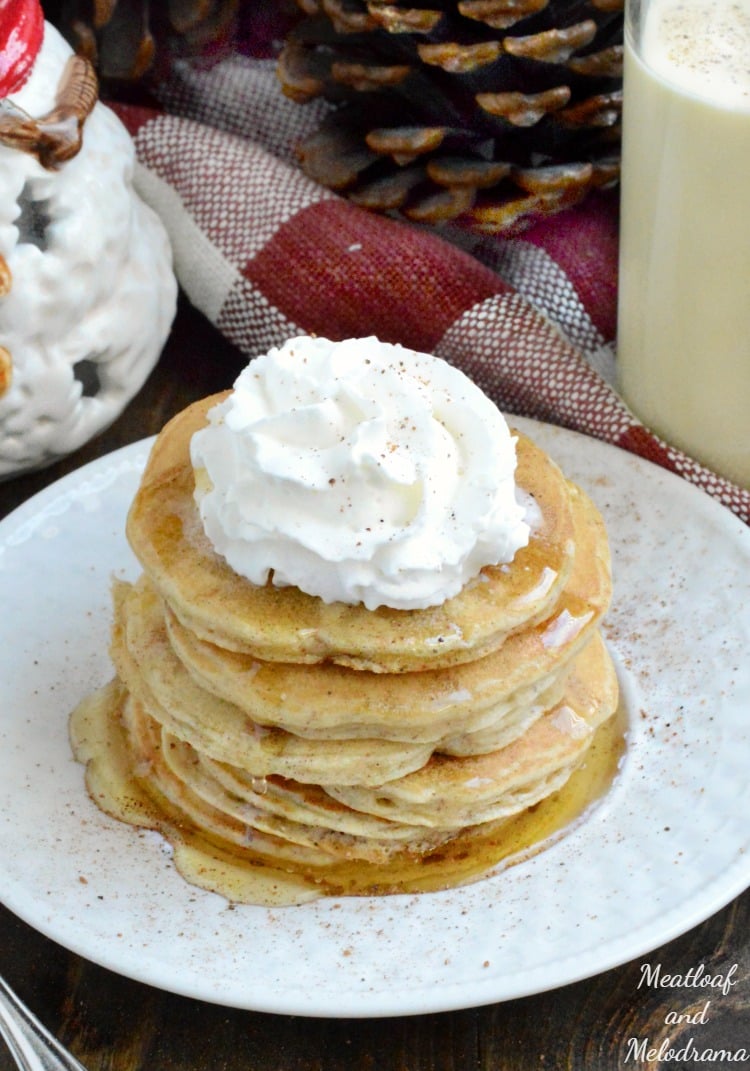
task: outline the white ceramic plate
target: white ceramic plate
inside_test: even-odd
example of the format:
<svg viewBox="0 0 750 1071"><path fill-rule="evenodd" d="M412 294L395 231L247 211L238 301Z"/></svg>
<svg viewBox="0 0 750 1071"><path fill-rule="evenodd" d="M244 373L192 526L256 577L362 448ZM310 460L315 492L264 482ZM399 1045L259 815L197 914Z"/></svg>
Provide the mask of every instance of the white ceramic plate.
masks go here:
<svg viewBox="0 0 750 1071"><path fill-rule="evenodd" d="M617 585L605 633L619 665L628 705L629 733L626 759L613 789L580 826L549 849L492 878L450 893L325 901L291 908L230 907L222 898L190 887L177 876L160 838L105 818L85 796L82 768L70 757L66 728L69 711L81 696L108 679L109 577L138 574L123 534L125 516L150 444L130 446L77 471L28 502L0 525L0 895L8 908L55 941L117 972L180 994L256 1010L320 1016L383 1016L457 1009L526 995L579 980L646 953L709 917L750 884L748 813L750 802L750 531L719 505L681 480L624 452L563 430L518 420L591 495L606 515Z"/></svg>

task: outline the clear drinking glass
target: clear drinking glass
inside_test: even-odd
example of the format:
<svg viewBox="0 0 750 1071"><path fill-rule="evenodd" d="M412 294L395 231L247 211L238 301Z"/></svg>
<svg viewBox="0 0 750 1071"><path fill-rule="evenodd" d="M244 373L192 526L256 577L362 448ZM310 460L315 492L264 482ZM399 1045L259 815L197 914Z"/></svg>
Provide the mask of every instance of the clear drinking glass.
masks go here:
<svg viewBox="0 0 750 1071"><path fill-rule="evenodd" d="M750 489L750 59L750 0L628 0L626 7L618 335L618 364L621 392L637 416L661 437L743 486Z"/></svg>

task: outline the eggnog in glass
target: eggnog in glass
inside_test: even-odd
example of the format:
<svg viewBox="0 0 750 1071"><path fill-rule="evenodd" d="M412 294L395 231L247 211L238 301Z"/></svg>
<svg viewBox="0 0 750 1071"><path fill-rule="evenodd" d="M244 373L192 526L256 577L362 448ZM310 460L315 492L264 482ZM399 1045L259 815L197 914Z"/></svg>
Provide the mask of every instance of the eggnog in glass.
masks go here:
<svg viewBox="0 0 750 1071"><path fill-rule="evenodd" d="M630 0L626 7L618 335L618 367L622 394L637 416L662 438L745 487L750 488L750 0Z"/></svg>

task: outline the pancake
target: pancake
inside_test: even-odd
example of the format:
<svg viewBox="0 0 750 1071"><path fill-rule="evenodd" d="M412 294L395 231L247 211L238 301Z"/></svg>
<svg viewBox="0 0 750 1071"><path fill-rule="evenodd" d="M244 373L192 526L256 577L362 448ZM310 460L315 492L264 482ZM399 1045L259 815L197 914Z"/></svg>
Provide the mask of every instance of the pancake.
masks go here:
<svg viewBox="0 0 750 1071"><path fill-rule="evenodd" d="M437 754L419 771L373 789L326 785L327 792L346 806L394 821L442 829L458 829L505 817L534 804L564 783L587 749L597 728L615 712L618 696L617 681L612 661L598 632L577 659L562 701L534 723L529 730L506 748L483 755L454 758Z"/></svg>
<svg viewBox="0 0 750 1071"><path fill-rule="evenodd" d="M422 767L433 750L429 743L406 745L399 742L361 738L346 740L307 739L282 730L258 725L238 707L198 687L171 650L165 630L159 598L142 584L133 588L119 583L115 589L115 624L110 652L119 677L150 717L179 739L191 743L198 751L219 760L239 763L253 777L260 778L273 774L318 783L328 777L344 783L377 785ZM129 629L128 606L135 600L139 607L138 630Z"/></svg>
<svg viewBox="0 0 750 1071"><path fill-rule="evenodd" d="M519 551L510 565L487 567L456 596L440 605L422 610L366 609L360 604L326 603L293 587L257 586L238 576L214 551L204 533L193 497L195 481L189 455L190 436L206 423L206 412L226 396L222 394L198 402L171 420L157 438L128 517L127 534L135 554L179 621L202 640L267 661L314 663L324 661L377 672L408 672L471 661L499 648L509 634L547 618L564 587L575 553L568 485L556 464L527 439L519 435L517 482L538 518L527 546Z"/></svg>
<svg viewBox="0 0 750 1071"><path fill-rule="evenodd" d="M150 717L136 698L116 684L105 690L112 712L126 730L122 744L129 752L118 757L119 765L129 770L159 816L158 824L169 839L172 826L194 827L211 840L247 849L276 865L319 868L344 859L383 863L405 853L414 857L432 851L466 829L497 823L538 802L563 785L584 757L598 726L613 713L618 695L612 665L602 641L597 635L577 659L563 701L546 713L515 744L480 758L455 759L436 756L420 771L375 789L304 785L279 778L257 779L237 765L209 760ZM105 806L109 792L106 769L100 765L95 790ZM84 724L80 713L74 724Z"/></svg>
<svg viewBox="0 0 750 1071"><path fill-rule="evenodd" d="M203 761L190 746L161 731L132 697L128 697L122 711L137 769L149 771L140 781L156 803L167 799L182 821L188 820L210 837L241 848L249 846L275 864L327 866L339 859L359 859L379 863L403 850L427 852L447 839L444 833L432 833L354 813L315 787L280 781L286 793L286 807L279 806L279 796L257 779L247 780L234 768Z"/></svg>

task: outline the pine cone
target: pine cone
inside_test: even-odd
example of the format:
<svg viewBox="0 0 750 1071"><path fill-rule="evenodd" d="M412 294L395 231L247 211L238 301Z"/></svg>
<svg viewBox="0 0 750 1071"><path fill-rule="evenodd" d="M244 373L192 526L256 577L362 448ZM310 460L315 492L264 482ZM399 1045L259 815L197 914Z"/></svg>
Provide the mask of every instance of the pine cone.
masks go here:
<svg viewBox="0 0 750 1071"><path fill-rule="evenodd" d="M619 173L623 0L315 0L296 0L306 14L286 38L277 69L284 93L300 103L321 95L334 106L317 132L298 147L301 164L309 176L371 210L400 212L411 220L430 223L459 219L482 231L511 233L579 201L592 189L616 183Z"/></svg>
<svg viewBox="0 0 750 1071"><path fill-rule="evenodd" d="M103 84L133 83L164 77L173 59L179 56L214 56L225 52L230 45L238 7L238 0L159 0L158 4L144 0L58 0L45 3L45 15L67 38L75 50L93 61Z"/></svg>

